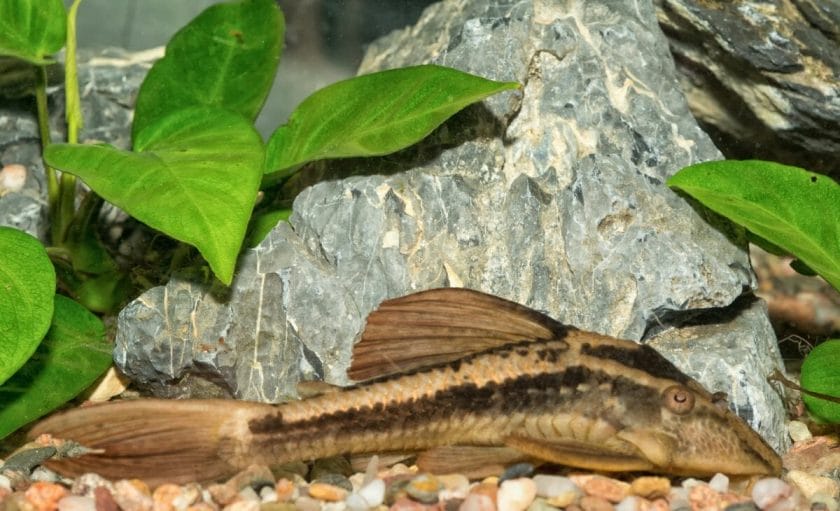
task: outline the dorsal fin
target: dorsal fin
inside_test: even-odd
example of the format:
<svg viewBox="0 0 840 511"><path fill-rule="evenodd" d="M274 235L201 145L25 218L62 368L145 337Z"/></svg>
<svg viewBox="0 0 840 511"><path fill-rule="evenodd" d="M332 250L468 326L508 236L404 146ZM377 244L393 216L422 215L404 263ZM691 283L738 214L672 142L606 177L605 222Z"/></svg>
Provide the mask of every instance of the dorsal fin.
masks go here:
<svg viewBox="0 0 840 511"><path fill-rule="evenodd" d="M360 341L354 347L353 360L347 374L352 380L363 380L455 360L476 352L523 340L545 340L562 336L569 328L538 312L508 300L473 290L457 288L441 288L416 293L382 302L378 309L368 316L366 327Z"/></svg>

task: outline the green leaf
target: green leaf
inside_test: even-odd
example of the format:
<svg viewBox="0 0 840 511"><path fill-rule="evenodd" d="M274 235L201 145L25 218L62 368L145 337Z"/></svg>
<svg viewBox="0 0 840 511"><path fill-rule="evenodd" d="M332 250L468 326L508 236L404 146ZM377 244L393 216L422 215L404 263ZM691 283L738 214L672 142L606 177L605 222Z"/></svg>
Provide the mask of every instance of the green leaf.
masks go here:
<svg viewBox="0 0 840 511"><path fill-rule="evenodd" d="M48 64L54 61L50 56L60 50L64 45L66 30L65 9L62 0L1 0L0 5L0 55L11 55L39 65Z"/></svg>
<svg viewBox="0 0 840 511"><path fill-rule="evenodd" d="M502 91L520 87L516 82L496 82L453 69L434 65L423 65L363 75L335 83L316 92L304 100L291 115L288 124L280 127L271 135L267 150L266 174L276 173L276 177L285 177L296 167L307 162L322 159L382 155L396 151L418 142L448 118L468 105Z"/></svg>
<svg viewBox="0 0 840 511"><path fill-rule="evenodd" d="M53 297L55 293L55 272L44 248L36 238L16 229L0 226L0 384L4 382L22 366L33 353L48 330L53 314Z"/></svg>
<svg viewBox="0 0 840 511"><path fill-rule="evenodd" d="M840 345L840 339L832 339L824 342L815 347L806 357L801 368L801 386L806 390L840 398ZM840 423L840 403L829 401L803 393L802 398L810 413L820 420L833 423Z"/></svg>
<svg viewBox="0 0 840 511"><path fill-rule="evenodd" d="M46 337L30 360L16 374L0 387L0 439L24 425L46 414L79 394L108 369L112 362L111 345L106 339L102 322L83 307L67 297L55 295L55 313L51 327Z"/></svg>
<svg viewBox="0 0 840 511"><path fill-rule="evenodd" d="M288 220L292 213L292 209L282 209L280 210L272 211L261 214L253 218L251 226L251 230L248 235L247 246L252 248L258 245L265 237L279 222Z"/></svg>
<svg viewBox="0 0 840 511"><path fill-rule="evenodd" d="M98 194L148 225L172 237L195 246L209 263L217 278L230 285L237 256L242 243L260 182L264 152L261 139L251 124L240 116L226 111L207 107L194 107L172 113L146 128L135 142L136 152L123 151L107 146L93 146L53 144L46 149L44 156L49 165L80 177Z"/></svg>
<svg viewBox="0 0 840 511"><path fill-rule="evenodd" d="M132 131L135 140L141 131L172 111L191 106L213 106L236 112L253 121L256 117L273 83L279 60L284 31L284 19L274 0L244 0L210 6L172 37L166 48L166 55L154 64L145 79L138 94Z"/></svg>
<svg viewBox="0 0 840 511"><path fill-rule="evenodd" d="M704 205L801 260L803 264L819 274L836 289L840 290L840 185L828 177L798 168L765 161L717 161L698 164L683 169L668 180L668 185L686 192Z"/></svg>

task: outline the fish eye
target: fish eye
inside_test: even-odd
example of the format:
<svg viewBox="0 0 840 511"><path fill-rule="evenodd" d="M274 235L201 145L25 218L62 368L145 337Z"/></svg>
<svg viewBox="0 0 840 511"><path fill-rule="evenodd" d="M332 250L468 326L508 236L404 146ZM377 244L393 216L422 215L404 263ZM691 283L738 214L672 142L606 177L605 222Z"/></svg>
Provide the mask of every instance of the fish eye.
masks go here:
<svg viewBox="0 0 840 511"><path fill-rule="evenodd" d="M662 394L664 406L669 410L677 414L684 414L689 412L693 409L695 402L695 395L687 388L680 385L674 385L665 389Z"/></svg>

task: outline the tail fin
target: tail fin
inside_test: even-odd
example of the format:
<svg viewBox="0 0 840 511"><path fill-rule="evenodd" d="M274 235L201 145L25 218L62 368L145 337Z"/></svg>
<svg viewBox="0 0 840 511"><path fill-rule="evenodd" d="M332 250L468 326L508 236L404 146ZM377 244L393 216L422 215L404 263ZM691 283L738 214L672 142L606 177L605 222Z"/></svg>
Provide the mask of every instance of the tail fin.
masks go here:
<svg viewBox="0 0 840 511"><path fill-rule="evenodd" d="M87 448L100 451L78 457L49 461L46 466L64 475L76 476L89 472L95 472L107 478L140 478L153 487L165 483L210 482L233 475L240 467L237 461L220 455L220 446L225 442L245 440L237 437L236 431L247 424L247 417L257 410L265 412L269 405L223 400L151 400L121 401L68 410L54 415L37 424L30 432L30 436L49 434L56 438L75 441Z"/></svg>

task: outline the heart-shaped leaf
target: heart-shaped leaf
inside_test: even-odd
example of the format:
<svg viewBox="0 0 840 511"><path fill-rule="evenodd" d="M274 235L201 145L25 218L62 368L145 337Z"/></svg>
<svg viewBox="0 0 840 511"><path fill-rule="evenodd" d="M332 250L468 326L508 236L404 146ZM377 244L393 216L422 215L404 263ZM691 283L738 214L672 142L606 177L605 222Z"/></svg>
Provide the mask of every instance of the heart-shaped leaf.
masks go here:
<svg viewBox="0 0 840 511"><path fill-rule="evenodd" d="M840 339L830 339L816 346L806 357L801 368L801 384L803 388L809 391L840 398ZM803 393L802 398L810 412L820 420L833 423L840 423L840 403L819 398Z"/></svg>
<svg viewBox="0 0 840 511"><path fill-rule="evenodd" d="M170 112L192 106L213 106L234 111L253 121L256 117L273 83L279 60L284 31L284 19L274 0L244 0L210 6L172 37L167 45L165 56L153 65L141 86L136 103L133 130L134 138L148 126Z"/></svg>
<svg viewBox="0 0 840 511"><path fill-rule="evenodd" d="M16 229L0 226L0 383L4 382L18 370L34 352L48 330L53 314L53 297L55 293L55 272L44 248L36 238Z"/></svg>
<svg viewBox="0 0 840 511"><path fill-rule="evenodd" d="M840 185L828 177L798 168L765 161L716 161L697 164L683 169L669 179L668 185L686 192L704 205L801 260L806 266L819 274L836 289L840 290Z"/></svg>
<svg viewBox="0 0 840 511"><path fill-rule="evenodd" d="M172 237L195 246L208 262L218 278L226 284L230 284L237 256L243 240L260 181L264 152L261 138L248 121L233 113L209 107L194 107L172 113L146 128L135 141L136 152L123 151L107 146L52 144L45 151L45 160L52 166L80 177L98 194L148 225Z"/></svg>
<svg viewBox="0 0 840 511"><path fill-rule="evenodd" d="M64 45L66 30L66 13L62 0L1 0L0 5L0 55L11 55L39 65L53 62L51 55L59 51Z"/></svg>
<svg viewBox="0 0 840 511"><path fill-rule="evenodd" d="M66 297L57 294L54 298L54 317L47 335L34 354L18 372L0 387L0 439L24 425L46 414L74 397L94 382L112 363L112 345L106 341L102 322L83 307Z"/></svg>
<svg viewBox="0 0 840 511"><path fill-rule="evenodd" d="M295 109L286 125L280 127L272 134L267 147L266 173L277 179L289 175L295 167L307 162L321 159L383 155L402 149L421 140L448 118L468 105L499 92L520 87L516 82L497 82L449 68L433 65L423 65L368 74L335 83L316 92L307 98Z"/></svg>

